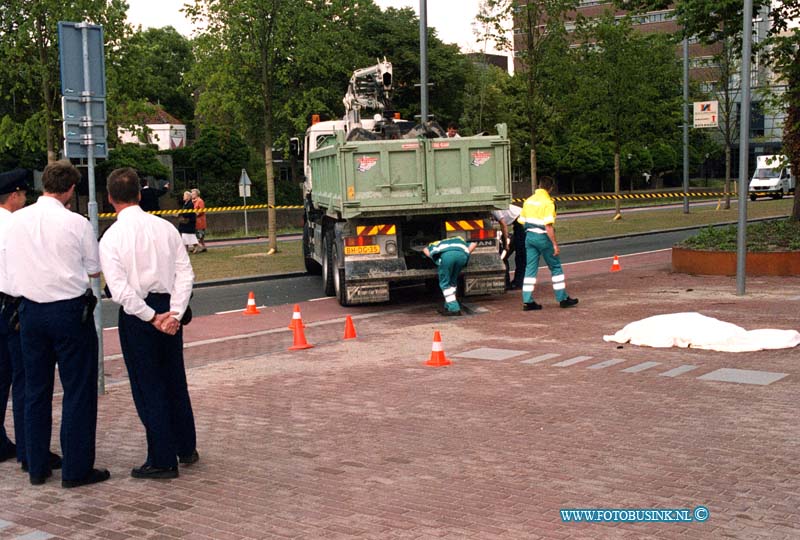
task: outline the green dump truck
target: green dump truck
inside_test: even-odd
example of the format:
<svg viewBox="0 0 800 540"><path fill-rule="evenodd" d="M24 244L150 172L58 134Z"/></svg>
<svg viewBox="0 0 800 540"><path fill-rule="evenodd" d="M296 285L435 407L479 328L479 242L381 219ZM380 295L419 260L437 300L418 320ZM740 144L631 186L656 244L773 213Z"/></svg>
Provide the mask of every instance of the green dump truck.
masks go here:
<svg viewBox="0 0 800 540"><path fill-rule="evenodd" d="M324 294L337 297L342 305L382 302L390 299L390 284L408 281L436 281L437 273L434 263L423 255L422 250L430 241L457 235L479 244L462 273L464 295L499 294L505 292L505 268L498 254L498 240L491 214L492 210L508 208L511 197L509 143L506 125L496 125L497 134L455 138L429 138L431 134L384 140L347 140L344 121L317 122L307 130L304 147L305 181L304 185L305 215L302 247L308 272L322 273ZM368 132L381 120L377 118L359 123Z"/></svg>

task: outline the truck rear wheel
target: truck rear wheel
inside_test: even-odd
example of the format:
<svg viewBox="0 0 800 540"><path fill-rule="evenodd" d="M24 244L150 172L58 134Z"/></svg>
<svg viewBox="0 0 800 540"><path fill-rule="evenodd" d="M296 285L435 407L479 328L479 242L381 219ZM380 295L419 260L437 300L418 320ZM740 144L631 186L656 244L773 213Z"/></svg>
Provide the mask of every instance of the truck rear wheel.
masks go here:
<svg viewBox="0 0 800 540"><path fill-rule="evenodd" d="M332 264L334 291L334 294L337 298L340 304L345 307L349 305L347 298L346 277L343 263L339 247L334 241L332 244Z"/></svg>
<svg viewBox="0 0 800 540"><path fill-rule="evenodd" d="M777 200L782 199L784 196L784 192L782 188L780 190L773 195L773 198Z"/></svg>
<svg viewBox="0 0 800 540"><path fill-rule="evenodd" d="M323 234L323 256L322 271L323 293L327 296L333 296L335 293L334 286L333 273L335 270L332 259L333 235L331 230L325 230Z"/></svg>

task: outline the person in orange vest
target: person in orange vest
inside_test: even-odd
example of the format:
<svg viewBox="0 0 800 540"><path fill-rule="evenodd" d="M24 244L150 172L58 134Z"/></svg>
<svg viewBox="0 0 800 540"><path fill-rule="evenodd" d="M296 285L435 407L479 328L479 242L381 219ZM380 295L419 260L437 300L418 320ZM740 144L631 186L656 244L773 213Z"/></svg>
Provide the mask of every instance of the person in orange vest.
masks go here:
<svg viewBox="0 0 800 540"><path fill-rule="evenodd" d="M200 190L196 188L191 190L191 195L194 208L197 210L196 217L196 229L195 233L198 240L198 253L207 251L204 239L205 237L207 225L204 200L200 196Z"/></svg>
<svg viewBox="0 0 800 540"><path fill-rule="evenodd" d="M578 299L570 298L566 290L565 279L559 256L560 250L555 238L554 225L556 217L555 204L550 194L556 185L551 177L542 177L539 182L539 188L525 202L518 221L526 228L526 245L527 261L522 289L523 305L523 311L539 310L543 307L534 301L534 292L537 276L540 256L543 257L550 271L553 290L560 307L565 308L573 307L578 304Z"/></svg>

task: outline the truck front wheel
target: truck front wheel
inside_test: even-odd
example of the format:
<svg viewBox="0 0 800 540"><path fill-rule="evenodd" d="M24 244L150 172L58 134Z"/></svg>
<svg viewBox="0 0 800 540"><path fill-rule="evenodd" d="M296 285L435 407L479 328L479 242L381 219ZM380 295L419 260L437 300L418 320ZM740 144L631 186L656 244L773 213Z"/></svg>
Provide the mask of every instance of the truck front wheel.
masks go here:
<svg viewBox="0 0 800 540"><path fill-rule="evenodd" d="M334 242L332 230L326 230L323 234L323 256L322 271L323 293L327 296L332 296L335 294L333 274L336 269L333 264L332 255L333 244Z"/></svg>
<svg viewBox="0 0 800 540"><path fill-rule="evenodd" d="M308 223L304 221L303 231L302 248L303 250L304 262L306 270L309 274L320 275L322 270L320 264L316 262L311 255L310 240L310 233Z"/></svg>
<svg viewBox="0 0 800 540"><path fill-rule="evenodd" d="M755 194L751 194L753 195L750 195L750 199L751 201L755 201L757 200L757 196Z"/></svg>

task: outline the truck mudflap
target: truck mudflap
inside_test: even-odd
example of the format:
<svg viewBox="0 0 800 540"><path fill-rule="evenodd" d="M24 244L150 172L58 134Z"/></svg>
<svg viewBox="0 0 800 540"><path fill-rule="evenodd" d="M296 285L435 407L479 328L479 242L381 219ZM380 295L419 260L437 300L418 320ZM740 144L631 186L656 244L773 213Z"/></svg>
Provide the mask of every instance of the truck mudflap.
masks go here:
<svg viewBox="0 0 800 540"><path fill-rule="evenodd" d="M506 293L505 273L502 273L488 273L484 274L478 273L470 273L464 275L464 296L491 295L498 295Z"/></svg>
<svg viewBox="0 0 800 540"><path fill-rule="evenodd" d="M464 281L464 296L491 295L504 294L506 290L505 275L505 267L493 247L491 252L480 252L480 248L471 255L469 262L462 272Z"/></svg>
<svg viewBox="0 0 800 540"><path fill-rule="evenodd" d="M403 259L373 259L362 261L346 260L345 265L345 296L349 305L384 302L390 299L390 283L405 281L436 279L438 275L436 268L422 269L407 269ZM495 253L483 253L475 252L462 272L464 283L464 294L468 296L505 294L505 267Z"/></svg>
<svg viewBox="0 0 800 540"><path fill-rule="evenodd" d="M389 282L385 280L383 281L376 281L350 282L347 284L345 293L348 305L385 302L390 300Z"/></svg>

